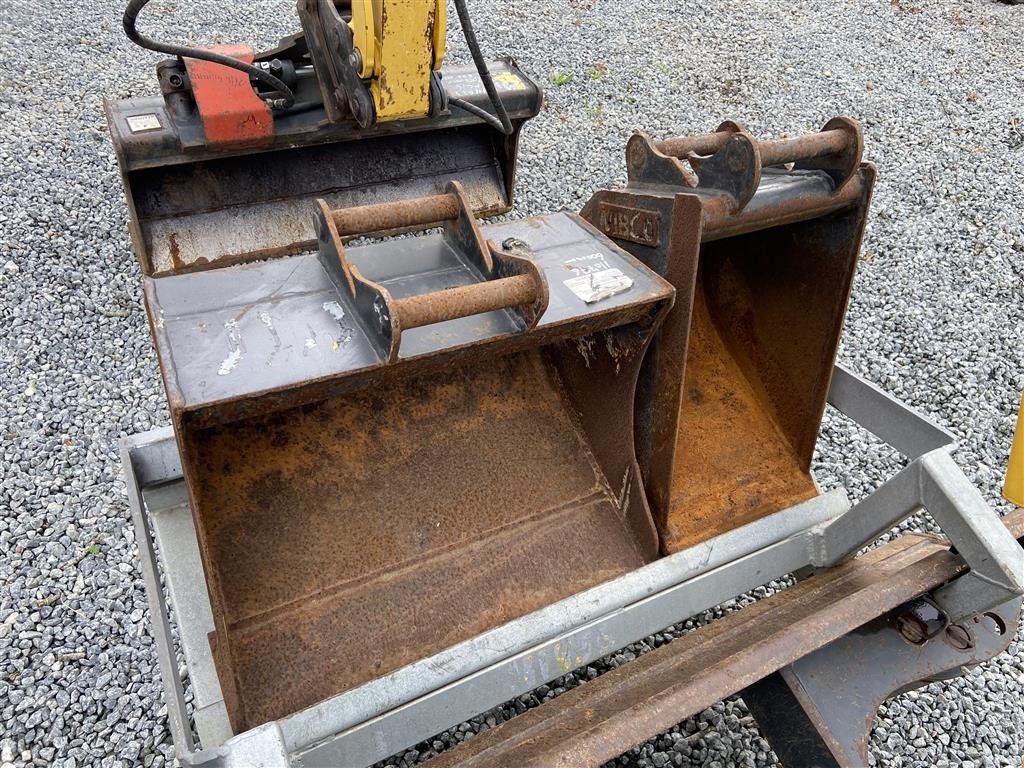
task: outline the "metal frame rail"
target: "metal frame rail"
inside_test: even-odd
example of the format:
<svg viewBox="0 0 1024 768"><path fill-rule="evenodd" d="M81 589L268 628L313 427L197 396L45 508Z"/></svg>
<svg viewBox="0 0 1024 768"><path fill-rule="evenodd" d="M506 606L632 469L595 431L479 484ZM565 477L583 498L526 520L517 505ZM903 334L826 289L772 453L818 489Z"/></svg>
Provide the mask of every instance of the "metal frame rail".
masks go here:
<svg viewBox="0 0 1024 768"><path fill-rule="evenodd" d="M430 761L429 768L471 768L598 765L738 691L786 768L857 768L868 764L868 740L878 705L895 693L950 675L1007 649L1022 605L1019 597L970 621L952 625L931 600L916 598L963 573L964 561L932 537L911 533L837 567L823 570L787 589L693 631L472 739ZM1024 537L1024 511L1007 520L1016 535Z"/></svg>
<svg viewBox="0 0 1024 768"><path fill-rule="evenodd" d="M835 366L828 402L910 459L908 466L852 508L841 488L669 556L480 635L289 716L232 736L222 721L223 710L201 619L209 607L205 590L183 582L180 564L198 560L191 525L166 526L146 505L146 491L181 480L181 468L171 430L157 430L124 440L122 454L172 732L182 764L231 768L237 766L354 766L371 764L622 647L781 576L815 567L840 574L857 551L913 512L926 509L956 548L956 564L932 595L942 629L991 613L1005 623L1024 587L1024 550L952 460L953 436L843 367ZM195 723L206 746L199 752L187 714L154 540L158 543L196 699ZM801 655L808 653L895 606L877 600L877 610L846 629L840 621L812 647L801 646ZM784 674L800 657L780 658L777 665L761 666L761 678L781 668ZM800 583L768 603L777 607L794 604ZM718 691L711 703L756 681L737 678L731 691ZM755 650L760 637L748 634L745 646ZM712 633L724 619L692 634ZM636 730L629 735L635 743L646 737ZM744 617L758 607L754 605L735 614ZM675 710L670 725L687 715ZM682 649L683 638L664 647Z"/></svg>

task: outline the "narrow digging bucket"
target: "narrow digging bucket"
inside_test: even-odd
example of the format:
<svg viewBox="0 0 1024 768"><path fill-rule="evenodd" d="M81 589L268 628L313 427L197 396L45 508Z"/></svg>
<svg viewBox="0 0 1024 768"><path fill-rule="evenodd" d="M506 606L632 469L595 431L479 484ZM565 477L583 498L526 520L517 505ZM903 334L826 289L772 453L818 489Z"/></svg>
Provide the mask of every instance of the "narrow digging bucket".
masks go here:
<svg viewBox="0 0 1024 768"><path fill-rule="evenodd" d="M209 147L194 115L179 115L159 96L105 103L106 114L125 189L133 246L145 275L166 275L297 253L316 245L316 236L309 213L321 197L337 208L407 199L440 193L449 181L459 180L477 216L492 216L511 209L519 132L524 122L539 113L542 91L510 59L490 64L499 95L515 128L510 137L459 109L437 117L378 124L370 129L327 122L322 108L277 118L273 135L265 145L243 148ZM451 95L490 110L490 101L473 66L444 68L444 82Z"/></svg>
<svg viewBox="0 0 1024 768"><path fill-rule="evenodd" d="M337 211L320 204L320 253L147 280L147 302L171 406L213 609L215 630L210 643L235 733L293 712L648 562L658 555L657 536L639 477L632 441L634 388L644 352L672 300L672 288L571 213L478 228L462 189L455 183L443 194L412 202ZM345 251L341 237L400 223L412 227L446 219L444 234L379 242ZM600 262L605 274L600 296L577 273Z"/></svg>
<svg viewBox="0 0 1024 768"><path fill-rule="evenodd" d="M817 495L810 467L855 269L874 176L873 166L861 164L862 140L859 125L846 119L835 119L818 134L758 143L736 123L726 123L714 134L655 142L639 133L627 145L628 187L619 191L598 191L585 207L582 215L675 285L677 300L644 363L637 403L637 450L664 551L669 554Z"/></svg>

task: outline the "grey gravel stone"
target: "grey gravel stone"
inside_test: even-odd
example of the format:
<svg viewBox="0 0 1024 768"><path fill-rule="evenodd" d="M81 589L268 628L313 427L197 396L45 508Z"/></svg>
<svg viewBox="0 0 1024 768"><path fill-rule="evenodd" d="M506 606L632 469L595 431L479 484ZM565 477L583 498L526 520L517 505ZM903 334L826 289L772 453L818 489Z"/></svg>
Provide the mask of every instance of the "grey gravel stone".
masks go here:
<svg viewBox="0 0 1024 768"><path fill-rule="evenodd" d="M879 165L880 176L841 354L856 370L954 430L961 441L958 459L994 506L1007 510L998 493L1024 377L1024 184L1023 9L985 0L901 0L828 4L812 0L612 3L475 0L471 5L479 36L489 53L510 52L548 88L545 111L524 130L515 216L580 206L596 188L624 181L623 145L634 128L659 136L703 132L732 117L763 137L813 130L834 114L849 114L865 124L866 156ZM148 616L115 445L119 437L168 423L141 302L140 283L125 224L125 205L102 114L101 99L155 92L155 60L126 42L120 30L121 0L63 4L58 11L27 0L5 0L0 17L0 191L0 398L0 767L166 765L172 754L153 643L141 628ZM1024 753L1024 659L1019 636L1009 652L959 680L929 686L884 705L871 744L873 766L1019 766ZM613 765L768 766L778 762L739 699L730 699L619 757ZM266 47L297 27L292 0L156 2L142 14L142 29L158 37L207 44L243 40ZM838 417L828 416L815 466L823 486L846 485L854 497L862 497L898 466L892 453ZM390 765L421 761L719 615L717 610L671 629L408 750ZM452 12L451 58L465 60ZM573 75L563 86L551 84L556 72ZM932 529L922 518L900 527Z"/></svg>

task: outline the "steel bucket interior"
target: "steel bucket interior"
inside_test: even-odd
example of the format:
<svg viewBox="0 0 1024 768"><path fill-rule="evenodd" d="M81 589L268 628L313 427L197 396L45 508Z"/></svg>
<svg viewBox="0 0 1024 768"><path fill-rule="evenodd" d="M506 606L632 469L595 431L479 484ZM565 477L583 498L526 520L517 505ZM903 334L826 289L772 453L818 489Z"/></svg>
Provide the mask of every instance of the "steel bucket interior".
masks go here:
<svg viewBox="0 0 1024 768"><path fill-rule="evenodd" d="M229 667L237 699L229 708L236 731L285 715L638 566L653 557L619 511L618 494L591 449L592 436L578 423L557 372L557 361L535 350L384 385L311 406L187 434L189 464L202 468L195 495L208 564L220 590L228 642L216 638L218 667Z"/></svg>
<svg viewBox="0 0 1024 768"><path fill-rule="evenodd" d="M634 391L643 354L671 300L671 287L572 214L553 215L494 227L537 249L530 258L547 276L552 298L538 325L524 325L507 309L402 330L398 356L373 348L358 305L329 276L337 251L146 280L147 302L167 387L214 615L211 648L234 732L277 719L651 561L658 555L658 537L640 482L632 440ZM389 306L485 284L454 241L432 235L360 246L341 257L360 278L387 290ZM633 277L633 289L588 306L571 291L574 254L607 260ZM463 202L459 221L471 230L472 215ZM304 338L318 340L305 355Z"/></svg>
<svg viewBox="0 0 1024 768"><path fill-rule="evenodd" d="M678 418L678 438L671 480L670 505L661 531L664 550L673 552L817 495L810 467L859 248L858 211L849 209L837 214L704 243L699 252Z"/></svg>

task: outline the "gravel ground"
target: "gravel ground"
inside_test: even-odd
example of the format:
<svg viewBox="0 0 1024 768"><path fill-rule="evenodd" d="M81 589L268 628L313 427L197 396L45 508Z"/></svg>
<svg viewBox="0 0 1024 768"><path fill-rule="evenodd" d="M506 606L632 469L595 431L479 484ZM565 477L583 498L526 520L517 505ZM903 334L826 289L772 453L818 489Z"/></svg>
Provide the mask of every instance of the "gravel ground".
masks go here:
<svg viewBox="0 0 1024 768"><path fill-rule="evenodd" d="M1024 376L1024 191L1019 171L1024 159L1024 9L995 3L920 0L750 3L727 0L677 4L477 0L471 4L482 43L492 53L508 51L548 86L547 107L523 134L517 215L581 205L596 187L623 182L622 146L633 128L659 136L706 131L725 118L740 119L762 137L814 129L835 113L857 117L866 125L867 157L879 164L880 176L841 355L855 369L953 429L962 440L959 460L993 503L1006 512L998 492ZM0 436L0 764L9 766L164 765L173 753L116 450L118 437L168 423L141 303L138 274L125 229L126 210L101 111L102 96L124 97L154 91L153 57L128 45L120 31L121 0L61 4L5 0L0 7L0 173L4 202L0 209ZM1024 650L1020 634L1009 652L958 680L904 695L884 706L872 739L873 763L884 766L1018 766L1024 754ZM619 758L619 765L776 765L775 758L739 699L725 702ZM145 31L202 42L242 40L268 45L295 25L292 0L250 0L227 10L216 0L158 0L142 19ZM859 497L894 469L893 457L847 423L828 420L817 466L824 486L842 482ZM692 623L575 673L390 762L408 764L677 634Z"/></svg>

